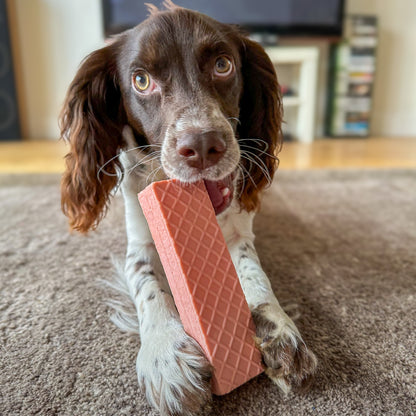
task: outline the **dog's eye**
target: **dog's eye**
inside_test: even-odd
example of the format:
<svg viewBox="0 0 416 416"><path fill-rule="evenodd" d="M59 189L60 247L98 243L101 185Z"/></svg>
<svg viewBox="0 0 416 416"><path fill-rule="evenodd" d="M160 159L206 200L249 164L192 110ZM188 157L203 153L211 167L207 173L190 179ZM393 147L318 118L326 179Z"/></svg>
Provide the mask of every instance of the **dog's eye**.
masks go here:
<svg viewBox="0 0 416 416"><path fill-rule="evenodd" d="M133 75L133 85L136 90L140 93L147 93L145 94L152 92L155 88L156 85L149 75L149 74L142 70L137 72Z"/></svg>
<svg viewBox="0 0 416 416"><path fill-rule="evenodd" d="M215 61L214 74L217 76L223 77L227 76L231 74L233 70L233 64L231 60L226 56L221 56Z"/></svg>

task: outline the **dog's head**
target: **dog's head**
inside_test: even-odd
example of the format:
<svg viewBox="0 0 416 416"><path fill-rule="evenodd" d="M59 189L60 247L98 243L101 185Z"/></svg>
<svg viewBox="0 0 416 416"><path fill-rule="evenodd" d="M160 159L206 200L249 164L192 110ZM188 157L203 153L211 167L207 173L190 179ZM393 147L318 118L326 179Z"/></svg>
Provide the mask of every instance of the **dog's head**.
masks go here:
<svg viewBox="0 0 416 416"><path fill-rule="evenodd" d="M82 64L70 87L61 118L62 135L68 139L72 148L67 157L67 169L62 180L62 204L73 228L85 232L94 227L102 217L108 202L108 195L117 182L117 171L121 169L117 154L128 145L122 136L123 126L130 125L136 144L141 150L159 148L158 159L167 177L178 179L185 182L205 181L216 212L221 213L230 203L233 195L238 197L241 207L250 211L258 208L258 194L272 178L276 165L275 154L280 143L281 103L278 85L273 65L261 46L245 37L236 27L220 23L202 14L175 6L171 2L163 12L151 6L149 18L138 26L121 34L109 45L89 55ZM106 175L97 175L104 164Z"/></svg>

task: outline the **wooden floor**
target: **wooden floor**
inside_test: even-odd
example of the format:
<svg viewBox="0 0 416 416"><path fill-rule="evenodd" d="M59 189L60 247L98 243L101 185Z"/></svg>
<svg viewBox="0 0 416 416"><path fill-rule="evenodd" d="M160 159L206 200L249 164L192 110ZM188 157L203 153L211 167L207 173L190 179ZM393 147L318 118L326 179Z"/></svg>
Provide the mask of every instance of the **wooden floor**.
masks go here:
<svg viewBox="0 0 416 416"><path fill-rule="evenodd" d="M396 138L390 139L373 138L369 139L323 139L317 140L310 144L286 142L280 155L280 169L305 169L328 168L416 168L416 138ZM66 145L61 141L25 141L21 142L0 142L0 173L59 173L63 171L64 165L63 157L67 151Z"/></svg>

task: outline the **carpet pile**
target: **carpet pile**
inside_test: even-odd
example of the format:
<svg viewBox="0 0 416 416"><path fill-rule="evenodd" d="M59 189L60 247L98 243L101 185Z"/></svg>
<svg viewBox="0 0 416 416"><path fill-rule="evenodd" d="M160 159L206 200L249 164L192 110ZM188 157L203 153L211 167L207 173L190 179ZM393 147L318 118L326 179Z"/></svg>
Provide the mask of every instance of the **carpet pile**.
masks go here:
<svg viewBox="0 0 416 416"><path fill-rule="evenodd" d="M321 171L305 172L281 171L265 196L261 212L255 220L256 245L264 268L280 301L290 314L299 316L296 322L309 347L314 350L319 360L319 368L313 388L304 395L293 394L284 399L265 375L261 375L228 395L214 398L212 414L224 416L319 415L416 415L416 170L360 171ZM98 279L111 279L114 273L111 254L122 260L126 248L122 199L115 197L108 215L97 231L86 237L68 233L66 218L60 213L59 178L55 176L0 176L0 415L124 415L155 416L138 387L135 372L135 360L139 347L139 337L121 333L110 321L111 310L105 303L107 295L97 284Z"/></svg>

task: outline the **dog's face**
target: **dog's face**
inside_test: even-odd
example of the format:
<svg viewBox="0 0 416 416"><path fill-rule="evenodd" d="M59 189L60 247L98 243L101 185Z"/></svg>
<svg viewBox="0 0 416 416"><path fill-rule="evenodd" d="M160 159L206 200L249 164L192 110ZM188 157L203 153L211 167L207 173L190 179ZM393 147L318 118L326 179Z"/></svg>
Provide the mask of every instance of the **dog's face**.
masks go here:
<svg viewBox="0 0 416 416"><path fill-rule="evenodd" d="M158 13L134 29L126 32L118 63L123 96L130 126L136 131L143 133L149 143L161 145L161 165L167 176L185 182L192 182L203 179L209 183L208 188L213 192L218 189L215 196L217 214L231 202L233 177L240 159L240 152L236 134L243 85L239 47L229 33L229 27L200 14L179 8L175 13L171 12Z"/></svg>
<svg viewBox="0 0 416 416"><path fill-rule="evenodd" d="M236 27L220 23L202 14L173 6L165 11L153 10L150 17L137 27L121 34L109 45L92 53L82 64L69 89L61 119L62 136L70 140L71 150L67 157L67 169L62 180L62 203L64 212L70 217L72 227L84 232L96 225L103 215L111 190L117 182L116 171L122 169L117 155L120 150L137 146L143 149L160 149L158 160L167 177L186 182L204 180L217 215L226 209L235 196L242 208L250 211L258 208L260 191L270 182L276 167L275 151L280 141L281 101L274 66L261 46L245 37ZM127 143L122 133L126 125L130 125L136 144Z"/></svg>

